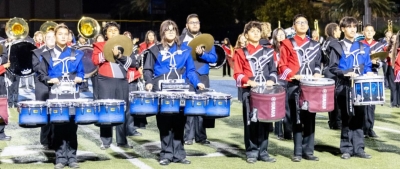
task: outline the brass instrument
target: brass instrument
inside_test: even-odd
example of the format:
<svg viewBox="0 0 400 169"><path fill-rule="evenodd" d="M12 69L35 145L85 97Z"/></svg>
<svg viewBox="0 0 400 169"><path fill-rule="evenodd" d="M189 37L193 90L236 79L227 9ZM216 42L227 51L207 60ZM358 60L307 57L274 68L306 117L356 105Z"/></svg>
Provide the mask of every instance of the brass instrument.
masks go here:
<svg viewBox="0 0 400 169"><path fill-rule="evenodd" d="M314 23L314 28L317 32L317 33L319 37L319 31L318 20L315 20Z"/></svg>
<svg viewBox="0 0 400 169"><path fill-rule="evenodd" d="M98 22L94 19L90 17L82 17L78 22L78 26L77 26L79 34L83 37L87 39L89 39L93 38L98 35L101 31L101 28Z"/></svg>
<svg viewBox="0 0 400 169"><path fill-rule="evenodd" d="M24 39L24 38L28 36L29 31L29 27L26 21L22 18L19 18L15 17L11 19L6 23L5 31L8 37L14 40Z"/></svg>
<svg viewBox="0 0 400 169"><path fill-rule="evenodd" d="M278 28L281 28L281 23L282 22L278 21Z"/></svg>
<svg viewBox="0 0 400 169"><path fill-rule="evenodd" d="M393 32L393 27L392 23L393 21L392 20L388 20L388 32Z"/></svg>
<svg viewBox="0 0 400 169"><path fill-rule="evenodd" d="M54 29L57 25L58 24L52 21L47 21L40 26L40 31L44 33L49 32L47 31L53 30L54 32Z"/></svg>

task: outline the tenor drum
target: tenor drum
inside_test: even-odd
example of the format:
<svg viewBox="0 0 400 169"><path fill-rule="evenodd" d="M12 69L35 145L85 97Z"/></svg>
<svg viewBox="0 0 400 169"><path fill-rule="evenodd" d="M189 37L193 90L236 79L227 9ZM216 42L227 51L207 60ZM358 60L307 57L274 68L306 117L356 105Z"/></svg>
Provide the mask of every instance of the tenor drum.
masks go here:
<svg viewBox="0 0 400 169"><path fill-rule="evenodd" d="M200 94L186 94L182 97L186 100L185 101L184 115L189 116L202 116L206 114L206 106L207 96Z"/></svg>
<svg viewBox="0 0 400 169"><path fill-rule="evenodd" d="M73 105L75 109L75 123L80 125L84 125L93 124L98 122L98 114L97 110L98 106L97 105L99 104L93 101L80 101L79 99L73 103Z"/></svg>
<svg viewBox="0 0 400 169"><path fill-rule="evenodd" d="M272 86L270 87L261 87L264 89L256 88L257 89L251 91L250 102L250 107L253 113L256 113L256 116L259 122L273 122L282 120L285 116L285 104L286 94L285 89L281 86Z"/></svg>
<svg viewBox="0 0 400 169"><path fill-rule="evenodd" d="M353 90L354 96L354 106L369 105L385 104L384 81L384 77L382 76L361 76L354 78L354 86Z"/></svg>
<svg viewBox="0 0 400 169"><path fill-rule="evenodd" d="M335 85L335 81L331 79L327 78L315 78L313 79L304 79L300 80L300 87L301 93L300 91L299 105L302 110L308 110L308 111L313 113L318 112L328 112L334 110L334 101Z"/></svg>
<svg viewBox="0 0 400 169"><path fill-rule="evenodd" d="M133 115L145 115L149 116L158 114L159 109L159 95L156 93L145 91L132 91L134 92L130 92L129 96L130 104L130 114Z"/></svg>
<svg viewBox="0 0 400 169"><path fill-rule="evenodd" d="M47 102L49 109L50 119L50 123L55 124L62 124L69 123L70 121L70 110L71 104L70 100L54 99L48 99Z"/></svg>
<svg viewBox="0 0 400 169"><path fill-rule="evenodd" d="M226 61L226 53L222 46L218 44L215 44L214 46L216 54L217 54L217 62L215 63L210 63L209 65L211 69L217 69L221 68Z"/></svg>
<svg viewBox="0 0 400 169"><path fill-rule="evenodd" d="M125 101L123 100L109 99L101 99L103 100L98 100L94 101L98 104L97 112L98 110L98 122L95 124L98 126L115 126L124 123L125 119Z"/></svg>
<svg viewBox="0 0 400 169"><path fill-rule="evenodd" d="M207 92L203 94L206 95L208 97L207 102L206 109L206 113L205 118L221 118L230 116L230 112L231 100L232 96L229 94L222 93L218 92Z"/></svg>
<svg viewBox="0 0 400 169"><path fill-rule="evenodd" d="M84 70L85 74L84 78L89 78L93 76L93 74L97 72L98 68L93 62L92 59L93 48L90 46L83 46L78 48L78 50L82 51L84 54L82 60L82 62L84 66Z"/></svg>
<svg viewBox="0 0 400 169"><path fill-rule="evenodd" d="M180 99L182 98L180 94L173 93L169 92L160 92L160 114L164 115L168 115L179 114L180 106Z"/></svg>
<svg viewBox="0 0 400 169"><path fill-rule="evenodd" d="M19 126L25 128L32 128L44 126L49 123L48 122L48 118L47 107L46 102L42 101L23 101L18 103L19 121Z"/></svg>

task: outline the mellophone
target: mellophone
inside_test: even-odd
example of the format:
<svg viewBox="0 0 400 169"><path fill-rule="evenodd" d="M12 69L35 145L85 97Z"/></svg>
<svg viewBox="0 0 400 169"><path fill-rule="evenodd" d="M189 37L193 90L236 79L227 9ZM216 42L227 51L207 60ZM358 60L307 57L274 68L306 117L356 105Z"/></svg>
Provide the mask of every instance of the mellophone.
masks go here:
<svg viewBox="0 0 400 169"><path fill-rule="evenodd" d="M44 126L49 123L54 124L62 124L69 123L72 119L77 124L83 125L94 124L97 126L115 126L123 123L125 119L125 101L113 99L106 99L91 101L88 99L50 99L46 101L23 101L18 103L19 121L19 126L26 128L32 128ZM71 116L75 116L75 118L71 118Z"/></svg>

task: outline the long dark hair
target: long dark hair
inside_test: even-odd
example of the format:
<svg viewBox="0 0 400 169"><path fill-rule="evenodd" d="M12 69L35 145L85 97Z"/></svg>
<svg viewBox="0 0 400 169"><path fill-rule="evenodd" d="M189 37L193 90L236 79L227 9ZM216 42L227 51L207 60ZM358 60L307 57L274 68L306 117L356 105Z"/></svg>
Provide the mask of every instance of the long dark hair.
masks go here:
<svg viewBox="0 0 400 169"><path fill-rule="evenodd" d="M167 31L169 26L172 25L174 30L175 30L176 34L176 36L174 40L174 41L177 45L179 48L181 44L181 41L179 39L179 32L177 24L174 21L170 20L166 20L162 22L160 27L160 31L161 43L162 44L164 48L168 46L165 36L165 32Z"/></svg>
<svg viewBox="0 0 400 169"><path fill-rule="evenodd" d="M225 46L232 47L231 43L229 39L230 38L224 38L224 42L225 41L228 43L224 45L227 45Z"/></svg>
<svg viewBox="0 0 400 169"><path fill-rule="evenodd" d="M278 42L277 37L279 31L281 31L285 34L285 38L286 38L286 34L283 28L276 28L273 32L272 36L273 42L273 48L276 53L280 53L280 42Z"/></svg>
<svg viewBox="0 0 400 169"><path fill-rule="evenodd" d="M145 42L147 49L150 43L148 36L151 32L154 36L154 44L157 44L158 40L157 41L157 37L154 31L150 30L146 32L145 38Z"/></svg>
<svg viewBox="0 0 400 169"><path fill-rule="evenodd" d="M395 36L396 36L396 39L394 43L391 48L392 48L392 58L391 58L393 65L392 63L393 67L396 60L398 52L397 53L399 46L400 48L400 32L399 30Z"/></svg>

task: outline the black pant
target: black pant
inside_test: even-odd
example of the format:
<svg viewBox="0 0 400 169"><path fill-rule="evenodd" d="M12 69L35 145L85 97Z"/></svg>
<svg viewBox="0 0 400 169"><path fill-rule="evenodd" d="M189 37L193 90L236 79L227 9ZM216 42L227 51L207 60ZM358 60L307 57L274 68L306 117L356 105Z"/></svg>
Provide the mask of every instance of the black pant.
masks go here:
<svg viewBox="0 0 400 169"><path fill-rule="evenodd" d="M277 137L282 137L286 139L292 139L292 128L293 128L291 119L290 108L288 103L289 93L286 93L286 97L285 112L285 116L283 120L276 122L275 123L275 135L279 136ZM287 82L279 81L279 85L280 83L287 91Z"/></svg>
<svg viewBox="0 0 400 169"><path fill-rule="evenodd" d="M223 69L223 76L227 75L231 76L231 70L230 66L228 62L226 62L225 64L224 62Z"/></svg>
<svg viewBox="0 0 400 169"><path fill-rule="evenodd" d="M107 77L100 75L98 75L98 85L99 99L117 99L124 100L127 104L129 101L128 83L126 79L120 79ZM125 119L125 122L122 124L116 126L116 140L118 145L124 145L128 144L126 137L126 129L128 124ZM103 145L110 145L112 142L112 131L113 127L109 126L100 126L100 137L102 141ZM129 117L130 115L128 106L125 112L126 116L126 120L128 115Z"/></svg>
<svg viewBox="0 0 400 169"><path fill-rule="evenodd" d="M99 96L98 91L99 93L98 88L98 74L96 73L89 79L91 79L93 92L93 100L98 100Z"/></svg>
<svg viewBox="0 0 400 169"><path fill-rule="evenodd" d="M247 158L257 158L268 157L269 155L267 151L269 142L268 140L270 127L272 126L271 123L253 122L249 122L249 115L251 111L251 109L249 113L248 111L250 107L250 92L249 88L243 88L243 94L242 92L243 98L242 111L244 127L244 138L246 153Z"/></svg>
<svg viewBox="0 0 400 169"><path fill-rule="evenodd" d="M341 113L338 108L337 98L335 98L335 102L334 105L335 103L334 110L329 112L328 113L329 119L328 124L330 128L340 128L341 126ZM335 93L335 97L337 97L336 95Z"/></svg>
<svg viewBox="0 0 400 169"><path fill-rule="evenodd" d="M184 116L182 112L180 114L176 115L167 116L163 115L156 115L157 124L160 134L161 145L160 160L165 159L176 162L186 158L186 153L184 149L184 142L183 138L184 134L184 128L186 121L186 116Z"/></svg>
<svg viewBox="0 0 400 169"><path fill-rule="evenodd" d="M238 87L238 99L241 103L243 101L242 92L243 94L242 89L241 87L240 87Z"/></svg>
<svg viewBox="0 0 400 169"><path fill-rule="evenodd" d="M363 127L364 135L373 135L373 130L375 118L375 112L376 106L374 105L368 105L363 107L365 107L364 123Z"/></svg>
<svg viewBox="0 0 400 169"><path fill-rule="evenodd" d="M390 96L391 106L400 106L400 83L394 82L395 80L394 71L392 66L388 66L387 69L385 76L388 80L388 84L390 91Z"/></svg>
<svg viewBox="0 0 400 169"><path fill-rule="evenodd" d="M6 136L6 135L4 131L5 127L5 123L1 123L0 126L0 139L7 137Z"/></svg>
<svg viewBox="0 0 400 169"><path fill-rule="evenodd" d="M316 114L304 110L300 110L299 115L298 112L299 106L298 106L300 90L299 89L299 84L295 82L289 82L287 91L288 95L288 102L290 113L291 120L293 127L294 154L294 156L310 155L314 155L314 148L315 126L315 118Z"/></svg>
<svg viewBox="0 0 400 169"><path fill-rule="evenodd" d="M78 126L76 125L74 120L74 116L70 116L70 122L66 124L62 124L52 125L53 127L54 133L53 146L55 151L56 157L56 164L61 163L65 165L72 163L77 162L77 158L76 156L78 144L77 139L77 130Z"/></svg>
<svg viewBox="0 0 400 169"><path fill-rule="evenodd" d="M46 85L43 83L39 81L37 77L34 78L35 86L35 96L36 100L41 101L46 101L48 98L49 100L49 94L50 88ZM46 145L50 146L51 145L52 135L52 126L50 123L46 125L42 127L41 126L40 137L40 142L42 145ZM50 118L48 115L48 120L50 120Z"/></svg>
<svg viewBox="0 0 400 169"><path fill-rule="evenodd" d="M11 84L8 88L8 105L11 106L17 107L19 92L19 90L20 76L16 75L14 75L8 71L6 71L7 76L11 82Z"/></svg>

